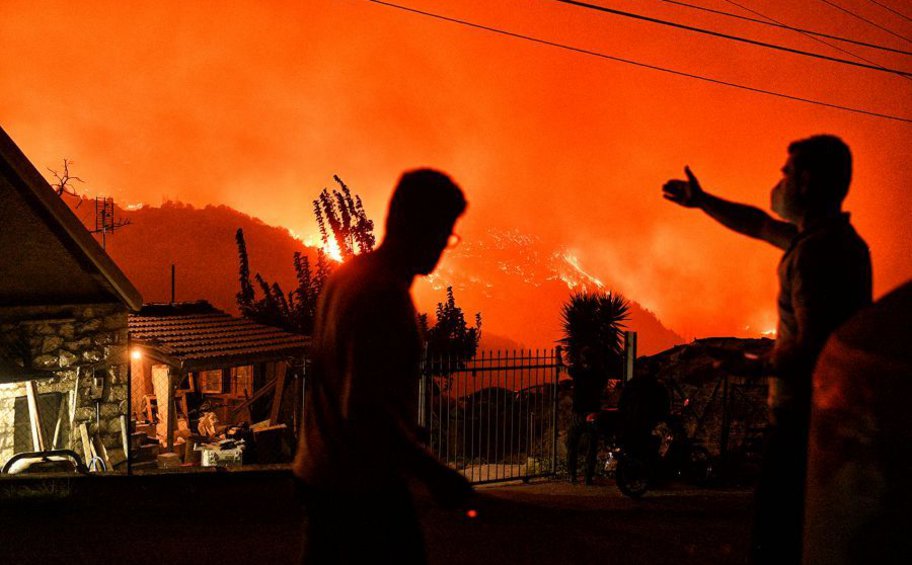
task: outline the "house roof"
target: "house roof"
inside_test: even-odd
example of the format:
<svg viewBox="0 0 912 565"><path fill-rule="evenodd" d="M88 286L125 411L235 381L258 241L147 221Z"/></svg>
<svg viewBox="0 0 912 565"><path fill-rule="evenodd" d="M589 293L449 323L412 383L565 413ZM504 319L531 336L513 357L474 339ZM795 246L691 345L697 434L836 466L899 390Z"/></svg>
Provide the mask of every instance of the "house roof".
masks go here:
<svg viewBox="0 0 912 565"><path fill-rule="evenodd" d="M202 370L247 364L255 362L303 356L308 341L306 337L230 315L215 308L205 301L192 303L156 304L144 305L140 311L129 316L129 332L133 344L145 348L150 356L170 365L180 367L185 370Z"/></svg>
<svg viewBox="0 0 912 565"><path fill-rule="evenodd" d="M0 205L0 220L3 224L0 239L0 305L54 304L64 302L92 302L103 296L119 300L132 310L138 310L142 304L141 295L124 274L2 128L0 128Z"/></svg>

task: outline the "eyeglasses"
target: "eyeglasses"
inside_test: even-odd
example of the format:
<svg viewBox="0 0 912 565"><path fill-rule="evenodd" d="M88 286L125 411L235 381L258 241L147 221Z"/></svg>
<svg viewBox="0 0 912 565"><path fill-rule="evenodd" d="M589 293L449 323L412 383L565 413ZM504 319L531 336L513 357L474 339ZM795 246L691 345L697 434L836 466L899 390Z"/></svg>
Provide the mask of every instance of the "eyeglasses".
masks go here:
<svg viewBox="0 0 912 565"><path fill-rule="evenodd" d="M458 234L452 233L448 238L446 248L448 249L452 249L459 245L462 239Z"/></svg>

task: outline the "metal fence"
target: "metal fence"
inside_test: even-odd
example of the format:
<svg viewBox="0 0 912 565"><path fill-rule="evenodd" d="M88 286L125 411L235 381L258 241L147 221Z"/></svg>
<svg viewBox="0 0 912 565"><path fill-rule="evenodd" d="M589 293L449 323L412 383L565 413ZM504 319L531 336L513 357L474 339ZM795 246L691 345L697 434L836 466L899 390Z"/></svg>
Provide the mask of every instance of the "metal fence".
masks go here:
<svg viewBox="0 0 912 565"><path fill-rule="evenodd" d="M557 417L558 383L561 367L558 350L531 350L515 352L483 352L468 361L460 361L452 357L430 353L425 358L420 387L419 417L421 425L428 431L428 446L440 459L461 472L473 483L481 483L533 478L556 473L558 428Z"/></svg>

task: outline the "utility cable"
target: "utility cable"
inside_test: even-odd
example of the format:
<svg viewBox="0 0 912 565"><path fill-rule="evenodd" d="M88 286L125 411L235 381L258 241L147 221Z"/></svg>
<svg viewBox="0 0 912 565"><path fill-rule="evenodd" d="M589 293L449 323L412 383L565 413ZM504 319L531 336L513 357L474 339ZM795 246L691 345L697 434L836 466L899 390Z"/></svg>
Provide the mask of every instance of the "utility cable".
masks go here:
<svg viewBox="0 0 912 565"><path fill-rule="evenodd" d="M912 72L866 64L844 59L796 49L705 29L633 13L627 12L574 0L554 0L557 2L631 18L699 33L772 49L843 64L906 76L912 76Z"/></svg>
<svg viewBox="0 0 912 565"><path fill-rule="evenodd" d="M825 40L808 34L803 32L799 32L811 39L832 48L856 58L867 63L883 68L880 64ZM785 25L777 20L747 6L741 4L733 0L725 0L726 2L744 10L759 16L775 23ZM912 77L909 76L897 75L901 78L912 81Z"/></svg>
<svg viewBox="0 0 912 565"><path fill-rule="evenodd" d="M736 19L789 30L834 40L866 47L905 55L912 55L912 51L903 50L872 43L857 40L839 36L768 21L720 10L713 9L706 7L676 0L658 0L666 3Z"/></svg>
<svg viewBox="0 0 912 565"><path fill-rule="evenodd" d="M365 1L440 20L540 44L559 48L578 53L689 78L748 91L777 97L885 119L907 123L912 123L912 118L876 112L783 93L757 88L713 78L623 58L513 32L464 20L417 9L381 0L365 0Z"/></svg>
<svg viewBox="0 0 912 565"><path fill-rule="evenodd" d="M893 13L902 18L912 22L912 18L898 11L893 8L875 0L868 0L871 2Z"/></svg>
<svg viewBox="0 0 912 565"><path fill-rule="evenodd" d="M819 0L822 2L840 10L852 16L888 33L912 44L912 39L899 34L875 22L841 6L829 0Z"/></svg>

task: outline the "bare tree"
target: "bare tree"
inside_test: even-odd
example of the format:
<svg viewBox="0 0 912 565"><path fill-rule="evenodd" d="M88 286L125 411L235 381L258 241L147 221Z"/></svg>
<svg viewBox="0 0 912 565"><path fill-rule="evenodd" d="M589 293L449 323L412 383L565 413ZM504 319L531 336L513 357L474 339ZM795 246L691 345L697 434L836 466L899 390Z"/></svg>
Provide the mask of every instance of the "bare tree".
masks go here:
<svg viewBox="0 0 912 565"><path fill-rule="evenodd" d="M58 196L63 196L64 193L76 197L80 196L71 184L73 181L82 183L86 182L79 177L71 174L69 169L71 165L76 164L71 160L63 158L63 174L58 173L58 171L48 168L48 169L54 176L58 183L52 185Z"/></svg>

